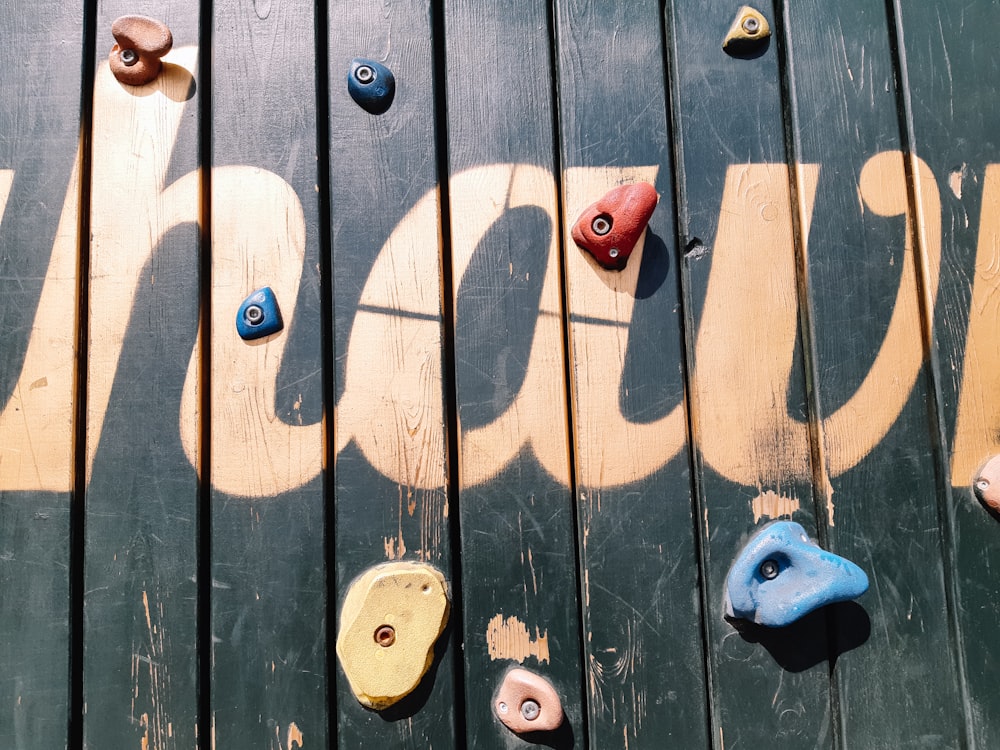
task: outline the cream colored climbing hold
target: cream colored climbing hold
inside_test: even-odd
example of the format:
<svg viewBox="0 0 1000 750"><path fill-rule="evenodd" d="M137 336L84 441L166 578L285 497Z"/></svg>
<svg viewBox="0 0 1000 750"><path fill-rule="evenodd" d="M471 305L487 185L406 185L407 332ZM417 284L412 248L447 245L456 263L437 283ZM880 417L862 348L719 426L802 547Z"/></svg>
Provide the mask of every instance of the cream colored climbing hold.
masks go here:
<svg viewBox="0 0 1000 750"><path fill-rule="evenodd" d="M749 6L742 6L737 12L734 20L727 33L723 43L723 48L727 53L737 56L748 55L761 49L771 34L769 23L762 13Z"/></svg>
<svg viewBox="0 0 1000 750"><path fill-rule="evenodd" d="M426 564L399 562L373 567L353 582L345 597L340 616L341 625L337 640L337 653L352 690L361 704L379 711L395 704L415 689L432 664L435 643L446 626L450 607L445 579L438 570Z"/></svg>

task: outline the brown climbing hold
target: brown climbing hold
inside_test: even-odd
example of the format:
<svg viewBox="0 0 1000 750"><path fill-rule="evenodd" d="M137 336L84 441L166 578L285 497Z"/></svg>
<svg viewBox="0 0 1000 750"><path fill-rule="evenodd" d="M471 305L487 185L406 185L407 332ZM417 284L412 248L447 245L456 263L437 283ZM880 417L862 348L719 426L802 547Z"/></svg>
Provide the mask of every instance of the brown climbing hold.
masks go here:
<svg viewBox="0 0 1000 750"><path fill-rule="evenodd" d="M360 703L369 708L381 710L393 705L417 688L433 661L435 643L445 628L450 607L445 579L437 569L422 563L396 562L372 567L350 585L340 615L341 624L336 646L341 665L353 692Z"/></svg>
<svg viewBox="0 0 1000 750"><path fill-rule="evenodd" d="M615 187L595 203L584 210L572 228L572 236L577 245L591 254L602 267L616 271L624 268L633 249L645 230L658 201L658 195L654 187L646 182Z"/></svg>
<svg viewBox="0 0 1000 750"><path fill-rule="evenodd" d="M557 729L563 723L563 712L560 699L552 684L543 677L523 668L515 668L507 673L494 700L494 710L501 722L516 734L550 731Z"/></svg>
<svg viewBox="0 0 1000 750"><path fill-rule="evenodd" d="M762 48L771 34L769 23L762 13L749 6L742 6L737 12L736 16L723 42L723 49L728 53L735 56L748 55Z"/></svg>
<svg viewBox="0 0 1000 750"><path fill-rule="evenodd" d="M985 462L978 472L973 485L974 492L979 500L996 513L1000 513L1000 455L995 455Z"/></svg>
<svg viewBox="0 0 1000 750"><path fill-rule="evenodd" d="M112 73L119 82L129 85L139 86L150 82L156 78L162 67L161 58L169 52L173 44L172 35L168 27L160 21L142 16L133 15L120 17L112 24L112 33L116 41L109 55L109 62Z"/></svg>

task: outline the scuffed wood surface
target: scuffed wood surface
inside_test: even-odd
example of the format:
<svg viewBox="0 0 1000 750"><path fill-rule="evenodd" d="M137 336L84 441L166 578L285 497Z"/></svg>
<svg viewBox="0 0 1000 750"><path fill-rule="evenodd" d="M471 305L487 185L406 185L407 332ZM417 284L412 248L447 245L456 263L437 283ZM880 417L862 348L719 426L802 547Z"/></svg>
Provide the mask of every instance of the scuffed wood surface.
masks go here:
<svg viewBox="0 0 1000 750"><path fill-rule="evenodd" d="M996 5L766 3L758 8L772 36L756 50L722 50L739 8L729 3L427 0L413 3L235 0L141 8L110 1L52 4L0 9L0 327L5 395L0 420L0 746L16 748L383 748L640 747L991 747L1000 707L993 671L998 522L971 491L976 469L1000 449L997 241L1000 171L994 98ZM431 564L446 580L452 612L426 675L412 696L377 714L353 696L333 648L347 587L376 564L409 561ZM722 618L725 573L751 532L779 516L800 521L819 542L862 565L873 585L857 602L822 610L781 631L736 627ZM615 185L647 180L661 199L625 271L600 269L569 237L576 216ZM106 68L113 18L137 12L159 17L172 29L175 47L159 79L141 90L118 85ZM567 722L550 737L514 737L493 714L497 690L515 664L552 682ZM345 78L353 57L377 59L397 76L393 106L374 116L350 99ZM265 284L276 292L285 329L255 343L238 339L233 316L244 297Z"/></svg>

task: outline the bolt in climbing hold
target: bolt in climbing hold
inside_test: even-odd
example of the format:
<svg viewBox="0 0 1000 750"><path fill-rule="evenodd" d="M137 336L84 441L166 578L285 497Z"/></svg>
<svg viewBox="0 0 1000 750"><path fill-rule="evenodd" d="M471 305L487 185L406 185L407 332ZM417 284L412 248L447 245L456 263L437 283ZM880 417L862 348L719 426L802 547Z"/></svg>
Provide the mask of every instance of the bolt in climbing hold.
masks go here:
<svg viewBox="0 0 1000 750"><path fill-rule="evenodd" d="M388 110L392 103L395 91L395 82L393 74L387 67L377 62L356 57L351 63L347 78L348 90L351 96L357 104L370 113L378 115Z"/></svg>
<svg viewBox="0 0 1000 750"><path fill-rule="evenodd" d="M974 493L981 503L996 513L1000 514L1000 455L995 455L987 460L978 471L974 483Z"/></svg>
<svg viewBox="0 0 1000 750"><path fill-rule="evenodd" d="M283 323L274 292L268 286L255 291L242 302L237 312L236 319L237 333L245 340L253 340L276 333L282 329Z"/></svg>
<svg viewBox="0 0 1000 750"><path fill-rule="evenodd" d="M374 636L376 642L381 646L385 648L392 646L395 642L395 631L393 627L389 625L383 625L376 629Z"/></svg>
<svg viewBox="0 0 1000 750"><path fill-rule="evenodd" d="M523 668L514 668L506 674L496 695L494 703L497 718L513 732L519 734L529 732L551 731L559 727L563 720L563 712L560 699L552 684L543 677ZM510 707L516 707L516 711L511 711Z"/></svg>
<svg viewBox="0 0 1000 750"><path fill-rule="evenodd" d="M742 6L737 12L736 16L725 37L722 48L728 53L736 57L750 55L763 49L766 45L771 33L768 21L760 12L749 6Z"/></svg>
<svg viewBox="0 0 1000 750"><path fill-rule="evenodd" d="M854 563L822 549L810 541L801 525L790 521L778 521L766 525L749 540L731 567L726 580L726 616L739 618L770 627L784 627L817 608L833 603L854 599L868 589L868 576Z"/></svg>
<svg viewBox="0 0 1000 750"><path fill-rule="evenodd" d="M572 228L572 236L577 245L591 254L602 267L618 271L626 266L629 256L645 230L658 201L658 196L654 187L646 182L616 187L608 192L599 200L584 210Z"/></svg>
<svg viewBox="0 0 1000 750"><path fill-rule="evenodd" d="M172 35L168 27L160 21L143 16L132 15L119 17L112 25L112 34L116 41L109 54L109 63L112 73L119 82L130 85L144 85L155 79L162 69L161 58L169 52L173 43Z"/></svg>

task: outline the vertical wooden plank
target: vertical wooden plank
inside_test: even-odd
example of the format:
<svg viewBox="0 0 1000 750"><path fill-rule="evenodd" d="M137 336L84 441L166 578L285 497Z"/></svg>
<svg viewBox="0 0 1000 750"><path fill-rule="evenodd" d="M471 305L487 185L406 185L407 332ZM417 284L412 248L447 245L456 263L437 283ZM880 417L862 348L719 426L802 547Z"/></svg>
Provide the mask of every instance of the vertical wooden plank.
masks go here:
<svg viewBox="0 0 1000 750"><path fill-rule="evenodd" d="M928 164L940 196L940 238L927 231L927 249L940 239L940 287L933 313L933 347L939 411L950 465L950 496L944 519L952 525L946 562L955 590L959 655L967 678L964 685L969 747L991 748L1000 734L1000 693L996 688L994 647L990 637L1000 616L1000 584L994 571L1000 566L996 514L990 513L974 498L971 487L981 465L1000 451L1000 380L997 376L1000 354L996 332L998 281L996 271L1000 208L1000 113L992 84L1000 66L995 50L988 46L1000 21L1000 6L984 2L965 6L892 4L911 149ZM924 267L925 286L931 286L933 268Z"/></svg>
<svg viewBox="0 0 1000 750"><path fill-rule="evenodd" d="M916 207L911 210L899 132L890 29L883 3L858 0L833 5L809 1L786 4L794 140L799 161L820 166L815 204L799 206L809 282L809 312L815 340L815 384L822 423L825 470L829 477L827 531L830 547L869 571L871 594L863 599L864 610L840 610L833 645L839 652L845 639L868 640L858 650L839 654L837 664L844 746L918 746L932 740L935 747L963 747L963 720L949 619L946 581L950 566L941 557L944 527L938 517L937 425L929 406L933 401L925 366L918 267L928 272L928 293L935 297L940 263L940 200L935 179L922 160L913 161Z"/></svg>
<svg viewBox="0 0 1000 750"><path fill-rule="evenodd" d="M4 5L0 13L5 42L0 49L0 240L0 325L2 408L0 412L0 644L0 747L64 747L69 717L70 492L72 488L78 261L80 92L83 66L83 4L43 2L21 7ZM35 73L52 70L52 60L59 60L59 75Z"/></svg>
<svg viewBox="0 0 1000 750"><path fill-rule="evenodd" d="M550 679L560 695L567 720L558 739L560 747L583 741L578 604L568 442L560 280L559 225L553 151L553 94L550 20L546 3L523 1L493 5L467 0L445 2L450 219L453 287L455 294L455 370L459 426L459 503L464 617L467 745L478 748L528 746L508 732L493 715L492 698L508 668L518 663Z"/></svg>
<svg viewBox="0 0 1000 750"><path fill-rule="evenodd" d="M665 741L683 748L709 745L698 568L688 454L675 215L659 2L598 3L569 0L557 4L560 110L568 316L572 346L573 418L585 631L590 747L647 746ZM610 271L597 265L569 239L573 224L584 209L616 184L647 180L662 194L643 243L634 250L624 271ZM648 84L640 88L631 83L640 74Z"/></svg>
<svg viewBox="0 0 1000 750"><path fill-rule="evenodd" d="M196 355L199 308L199 151L197 143L198 111L194 75L197 62L198 14L180 3L147 10L172 29L175 47L157 80L142 87L123 86L111 75L107 55L114 43L110 28L116 17L136 12L135 6L107 0L99 6L93 110L86 456L89 481L87 494L84 623L84 742L87 747L192 746L196 740L197 695L196 593L198 480L193 457L186 454L182 430L197 441L198 404L183 399L187 359Z"/></svg>
<svg viewBox="0 0 1000 750"><path fill-rule="evenodd" d="M235 0L214 3L212 26L211 325L211 404L210 439L212 499L212 743L215 748L260 748L324 747L328 741L323 465L323 352L319 290L319 224L313 5L274 0ZM280 332L252 341L241 340L234 324L241 301L262 286L273 290L285 326Z"/></svg>
<svg viewBox="0 0 1000 750"><path fill-rule="evenodd" d="M453 584L449 514L444 391L440 205L435 138L435 94L432 14L429 2L394 5L352 1L332 2L329 11L329 165L337 406L335 421L335 539L338 612L350 582L372 565L397 560L421 561L436 567ZM453 625L444 637L429 675L410 697L379 714L363 708L350 690L342 669L338 669L337 707L338 747L457 747L463 742L455 733L461 707L453 672L457 657L447 639L460 630ZM391 107L381 115L370 114L353 101L346 86L352 59L359 57L376 61L393 71L397 89ZM453 622L462 616L456 607L449 614Z"/></svg>
<svg viewBox="0 0 1000 750"><path fill-rule="evenodd" d="M771 519L790 516L816 537L808 412L797 299L796 265L788 161L783 137L777 49L773 43L740 58L723 52L722 41L736 18L737 3L713 2L676 4L669 14L680 236L686 250L681 270L692 366L689 382L692 439L697 449L695 478L703 516L701 530L709 641L708 656L712 689L712 741L717 748L743 746L830 747L832 743L825 614L819 611L780 631L748 627L739 632L723 618L724 584L730 566L754 528ZM815 186L814 173L808 171L798 187L808 197ZM767 4L761 8L773 23L772 8Z"/></svg>

